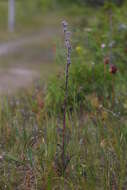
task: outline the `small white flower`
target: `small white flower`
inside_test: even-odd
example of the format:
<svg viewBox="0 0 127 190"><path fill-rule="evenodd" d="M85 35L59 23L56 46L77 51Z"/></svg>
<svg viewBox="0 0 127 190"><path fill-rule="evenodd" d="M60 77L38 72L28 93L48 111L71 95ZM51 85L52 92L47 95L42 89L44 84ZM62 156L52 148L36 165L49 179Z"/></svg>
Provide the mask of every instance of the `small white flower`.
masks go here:
<svg viewBox="0 0 127 190"><path fill-rule="evenodd" d="M91 32L93 30L90 28L85 28L84 30L87 32Z"/></svg>
<svg viewBox="0 0 127 190"><path fill-rule="evenodd" d="M65 20L63 21L62 22L62 23L64 27L69 25L68 24Z"/></svg>
<svg viewBox="0 0 127 190"><path fill-rule="evenodd" d="M94 67L95 63L95 62L91 62L91 63Z"/></svg>
<svg viewBox="0 0 127 190"><path fill-rule="evenodd" d="M67 32L68 25L69 24L65 21L62 22L63 28L64 33Z"/></svg>
<svg viewBox="0 0 127 190"><path fill-rule="evenodd" d="M102 45L101 43L101 47L103 50L106 46L107 45L103 43Z"/></svg>
<svg viewBox="0 0 127 190"><path fill-rule="evenodd" d="M103 106L104 105L100 104L99 108L103 108Z"/></svg>

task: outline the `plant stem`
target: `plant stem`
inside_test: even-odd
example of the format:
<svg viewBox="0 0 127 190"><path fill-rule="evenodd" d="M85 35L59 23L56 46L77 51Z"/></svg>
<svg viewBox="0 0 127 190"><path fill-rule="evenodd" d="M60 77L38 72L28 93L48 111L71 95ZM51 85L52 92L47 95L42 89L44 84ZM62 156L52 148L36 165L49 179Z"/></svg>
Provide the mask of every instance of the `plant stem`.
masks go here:
<svg viewBox="0 0 127 190"><path fill-rule="evenodd" d="M71 61L71 52L70 37L70 33L67 28L68 24L66 21L64 21L62 22L64 31L65 39L65 43L67 51L66 63L65 76L65 91L64 100L63 121L63 131L62 146L62 158L63 172L63 174L66 167L65 164L66 166L65 159L65 142L66 126L66 117L67 107L68 91L68 86L69 72L69 68Z"/></svg>
<svg viewBox="0 0 127 190"><path fill-rule="evenodd" d="M65 165L64 160L65 162L65 140L66 126L66 114L67 108L66 110L67 105L68 91L68 85L69 71L69 66L67 62L66 66L65 79L66 77L65 84L65 91L64 104L64 108L63 123L63 140L62 144L63 142L62 148L63 146L62 151L63 149L62 153L63 167Z"/></svg>

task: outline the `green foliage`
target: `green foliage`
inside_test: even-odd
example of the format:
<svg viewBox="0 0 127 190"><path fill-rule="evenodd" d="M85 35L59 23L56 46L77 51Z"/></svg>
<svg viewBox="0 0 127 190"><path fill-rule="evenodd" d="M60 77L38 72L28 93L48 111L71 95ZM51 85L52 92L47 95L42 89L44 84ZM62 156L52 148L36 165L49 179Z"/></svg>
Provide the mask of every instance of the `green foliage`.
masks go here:
<svg viewBox="0 0 127 190"><path fill-rule="evenodd" d="M101 100L99 104L103 104L106 106L111 104L112 98L113 88L118 90L120 86L119 85L119 78L124 78L125 81L125 75L123 75L125 70L126 66L122 60L125 59L125 55L119 52L124 50L124 46L121 48L120 42L123 41L126 36L126 32L123 32L122 35L123 36L119 35L118 26L117 24L113 26L113 39L117 45L112 48L112 56L113 58L111 64L115 64L118 68L120 72L114 77L109 71L110 65L104 65L104 56L110 56L110 50L109 46L110 42L109 32L110 28L110 23L108 16L102 16L98 15L99 20L100 21L96 20L95 24L92 19L92 25L91 20L87 20L87 28L83 30L78 29L73 32L73 44L72 63L70 67L69 79L68 100L68 110L80 109L82 106L89 109L90 102L89 102L87 97L94 94ZM49 83L46 98L46 104L48 108L51 112L61 112L63 108L64 96L64 89L65 83L64 76L63 72L52 79ZM64 64L66 61L64 57L65 53L62 47L61 49L59 44L57 55L57 62ZM114 16L112 21L116 23L117 18ZM105 44L106 48L101 48L101 44Z"/></svg>
<svg viewBox="0 0 127 190"><path fill-rule="evenodd" d="M43 186L47 189L57 188L60 189L67 188L84 189L84 187L88 190L97 190L105 188L110 189L115 184L120 189L126 187L126 159L127 153L126 149L127 143L127 133L126 116L122 115L118 116L108 110L103 110L103 108L92 109L91 114L86 109L83 111L73 112L67 119L67 134L66 138L67 144L67 151L71 158L67 169L64 176L60 176L58 170L60 166L56 159L58 155L60 146L61 126L61 117L52 115L49 116L42 108L40 109L37 103L37 97L40 96L40 88L38 92L26 93L14 98L14 97L5 99L1 105L0 114L1 145L0 156L1 165L0 172L1 176L0 181L0 186L3 190L5 186L9 189L17 189L15 188L25 189L29 188L41 190ZM24 129L25 129L27 138L23 138L24 134Z"/></svg>
<svg viewBox="0 0 127 190"><path fill-rule="evenodd" d="M73 41L72 63L70 66L69 78L68 101L67 126L65 138L66 142L66 163L70 157L69 163L64 176L60 176L60 169L59 154L61 149L62 123L62 116L64 96L65 77L63 70L50 80L46 92L42 85L36 86L33 91L31 90L16 96L1 98L0 108L0 189L36 189L40 190L45 189L68 189L66 190L75 189L97 190L104 189L126 189L127 185L127 174L126 170L127 162L127 87L127 76L126 74L127 66L126 62L127 58L127 34L126 25L121 25L121 23L126 23L126 7L121 8L121 10L116 8L113 17L113 29L112 40L116 41L112 49L113 58L112 63L118 66L118 71L116 75L109 74L109 65L104 66L104 57L110 55L111 51L109 44L111 43L109 33L109 24L108 15L104 14L103 10L98 10L99 14L89 7L85 13L84 11L82 17L85 17L87 25L79 23L80 27L77 31L74 24L73 36ZM57 56L57 62L64 66L65 61L65 52L58 43ZM112 96L115 95L114 105L112 103ZM101 48L101 44L105 44L105 49ZM74 13L76 8L74 7L72 12Z"/></svg>
<svg viewBox="0 0 127 190"><path fill-rule="evenodd" d="M107 70L104 78L104 66L103 64L99 64L92 66L87 65L89 64L83 63L72 63L75 65L71 65L69 76L69 80L68 99L68 108L69 110L78 109L82 106L88 105L86 99L88 95L96 93L95 94L99 97L110 97L112 92L112 77L110 73L108 72L108 68ZM46 97L46 102L48 109L57 112L61 111L64 100L64 75L62 74L51 80L48 86L48 89Z"/></svg>
<svg viewBox="0 0 127 190"><path fill-rule="evenodd" d="M120 5L125 1L123 0L83 0L81 1L89 4L92 5L96 6L94 5L98 6L99 5L104 5L106 3L114 3L118 5Z"/></svg>

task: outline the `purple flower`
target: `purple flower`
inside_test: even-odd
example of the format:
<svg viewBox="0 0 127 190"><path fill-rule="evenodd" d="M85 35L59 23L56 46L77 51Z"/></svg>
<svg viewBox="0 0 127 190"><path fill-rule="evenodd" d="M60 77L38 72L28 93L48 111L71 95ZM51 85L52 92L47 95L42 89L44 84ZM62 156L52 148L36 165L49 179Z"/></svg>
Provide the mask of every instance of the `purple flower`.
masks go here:
<svg viewBox="0 0 127 190"><path fill-rule="evenodd" d="M67 30L68 24L66 21L62 21L63 28L64 34Z"/></svg>
<svg viewBox="0 0 127 190"><path fill-rule="evenodd" d="M106 46L106 44L102 43L101 46L101 47L103 50Z"/></svg>

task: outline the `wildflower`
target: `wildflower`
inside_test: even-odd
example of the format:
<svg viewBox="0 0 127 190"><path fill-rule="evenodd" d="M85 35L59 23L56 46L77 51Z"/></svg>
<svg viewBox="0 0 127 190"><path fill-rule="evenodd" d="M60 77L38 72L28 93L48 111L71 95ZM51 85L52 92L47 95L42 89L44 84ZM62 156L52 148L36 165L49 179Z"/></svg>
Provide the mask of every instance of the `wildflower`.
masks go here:
<svg viewBox="0 0 127 190"><path fill-rule="evenodd" d="M87 32L91 32L93 30L90 28L85 28L86 33Z"/></svg>
<svg viewBox="0 0 127 190"><path fill-rule="evenodd" d="M82 48L81 46L77 46L76 49L77 52L80 53L81 53L83 49Z"/></svg>
<svg viewBox="0 0 127 190"><path fill-rule="evenodd" d="M96 65L95 64L95 62L91 62L92 66Z"/></svg>
<svg viewBox="0 0 127 190"><path fill-rule="evenodd" d="M101 43L101 47L103 50L106 46L107 45L103 43L102 45Z"/></svg>
<svg viewBox="0 0 127 190"><path fill-rule="evenodd" d="M63 27L67 27L68 25L68 23L64 20L63 22L62 20Z"/></svg>
<svg viewBox="0 0 127 190"><path fill-rule="evenodd" d="M70 57L67 57L67 61L68 65L71 64L71 60Z"/></svg>
<svg viewBox="0 0 127 190"><path fill-rule="evenodd" d="M65 41L65 45L67 53L67 58L66 56L67 63L66 61L65 77L65 89L64 104L63 122L62 138L62 155L61 153L62 158L62 162L63 172L64 172L70 160L70 158L68 158L65 154L65 137L66 133L65 135L66 129L66 118L67 106L68 90L68 86L69 72L69 68L71 61L71 49L72 51L71 44L71 33L72 32L68 31L68 23L65 21L62 22L63 28Z"/></svg>
<svg viewBox="0 0 127 190"><path fill-rule="evenodd" d="M71 49L70 41L69 40L65 40L65 45L67 49Z"/></svg>
<svg viewBox="0 0 127 190"><path fill-rule="evenodd" d="M71 36L71 32L70 31L66 31L65 38L66 40L70 40Z"/></svg>
<svg viewBox="0 0 127 190"><path fill-rule="evenodd" d="M68 23L66 21L62 21L63 29L64 33L67 32Z"/></svg>
<svg viewBox="0 0 127 190"><path fill-rule="evenodd" d="M111 74L116 74L117 70L117 67L115 65L111 65L109 71Z"/></svg>
<svg viewBox="0 0 127 190"><path fill-rule="evenodd" d="M100 103L99 108L102 109L103 107L102 103L101 105Z"/></svg>
<svg viewBox="0 0 127 190"><path fill-rule="evenodd" d="M105 148L106 144L106 142L104 138L100 143L100 147L103 148Z"/></svg>

